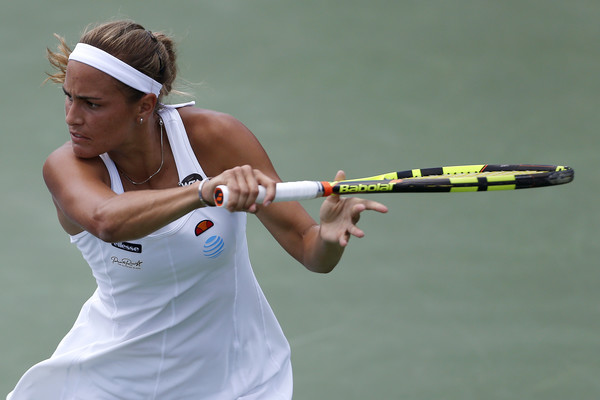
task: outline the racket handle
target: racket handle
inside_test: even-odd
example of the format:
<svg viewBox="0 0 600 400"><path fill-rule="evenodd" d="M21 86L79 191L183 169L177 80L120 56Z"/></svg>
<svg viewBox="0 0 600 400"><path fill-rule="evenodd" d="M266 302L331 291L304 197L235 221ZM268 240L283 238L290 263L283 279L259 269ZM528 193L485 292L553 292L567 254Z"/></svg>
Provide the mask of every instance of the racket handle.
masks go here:
<svg viewBox="0 0 600 400"><path fill-rule="evenodd" d="M298 181L296 182L281 182L276 184L276 194L273 202L294 201L310 199L313 199L321 196L322 190L322 186L320 182L316 181ZM215 189L214 196L215 204L220 207L226 207L229 197L229 191L226 185L220 185ZM258 205L263 202L266 194L266 189L259 185L259 193L255 201Z"/></svg>

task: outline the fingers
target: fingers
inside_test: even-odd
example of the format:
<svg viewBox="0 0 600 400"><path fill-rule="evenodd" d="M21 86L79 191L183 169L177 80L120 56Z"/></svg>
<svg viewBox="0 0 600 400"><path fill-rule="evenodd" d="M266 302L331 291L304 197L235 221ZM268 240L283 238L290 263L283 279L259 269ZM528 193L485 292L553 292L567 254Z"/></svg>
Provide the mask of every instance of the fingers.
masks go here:
<svg viewBox="0 0 600 400"><path fill-rule="evenodd" d="M213 179L215 185L226 185L229 192L229 197L226 207L230 212L239 211L256 212L258 208L256 202L259 192L259 185L265 188L266 192L263 204L267 205L271 203L275 196L275 192L276 182L271 178L260 171L246 165L233 168L224 172Z"/></svg>
<svg viewBox="0 0 600 400"><path fill-rule="evenodd" d="M360 238L364 237L365 235L364 231L357 227L357 223L359 222L360 218L362 212L368 209L366 205L362 201L352 206L350 214L350 222L345 233L343 237L343 241L346 246L351 236L354 236ZM359 198L354 200L360 200Z"/></svg>
<svg viewBox="0 0 600 400"><path fill-rule="evenodd" d="M346 179L346 176L344 171L343 170L339 170L336 174L334 180L335 181L341 181Z"/></svg>
<svg viewBox="0 0 600 400"><path fill-rule="evenodd" d="M356 199L365 204L366 210L370 210L375 211L382 213L386 213L389 209L381 203L374 201L370 200ZM338 182L346 179L346 175L343 170L339 170L335 176L334 181ZM330 196L329 198L336 202L338 201L339 197L337 196Z"/></svg>
<svg viewBox="0 0 600 400"><path fill-rule="evenodd" d="M388 208L384 205L376 201L356 197L330 196L323 204L320 214L321 228L321 236L323 240L331 242L336 242L343 247L347 246L351 237L361 238L365 236L365 232L357 226L361 216L364 211L374 211L380 213L388 213ZM346 178L341 170L336 176L336 180Z"/></svg>
<svg viewBox="0 0 600 400"><path fill-rule="evenodd" d="M362 200L362 204L364 204L365 208L365 210L374 211L381 213L387 213L388 211L388 207L381 203L375 201L369 200Z"/></svg>
<svg viewBox="0 0 600 400"><path fill-rule="evenodd" d="M272 203L275 198L276 194L276 181L265 175L259 170L255 170L259 178L258 181L260 185L266 189L265 197L262 202L263 206L267 206Z"/></svg>

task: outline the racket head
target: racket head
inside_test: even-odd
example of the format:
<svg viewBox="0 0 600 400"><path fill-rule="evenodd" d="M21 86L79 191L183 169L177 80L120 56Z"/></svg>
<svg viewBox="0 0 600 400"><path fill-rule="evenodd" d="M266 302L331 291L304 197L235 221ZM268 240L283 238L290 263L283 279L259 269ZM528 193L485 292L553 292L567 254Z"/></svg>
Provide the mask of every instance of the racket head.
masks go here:
<svg viewBox="0 0 600 400"><path fill-rule="evenodd" d="M568 166L556 165L507 164L473 164L408 170L388 173L360 179L332 182L330 192L334 194L404 192L463 192L509 190L550 186L570 183L574 178L574 170Z"/></svg>

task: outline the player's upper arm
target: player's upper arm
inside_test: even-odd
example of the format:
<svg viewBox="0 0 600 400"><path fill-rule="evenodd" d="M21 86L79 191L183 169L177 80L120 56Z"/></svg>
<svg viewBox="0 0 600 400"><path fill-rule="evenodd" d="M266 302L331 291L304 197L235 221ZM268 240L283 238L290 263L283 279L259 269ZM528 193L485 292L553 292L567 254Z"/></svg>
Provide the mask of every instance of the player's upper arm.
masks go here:
<svg viewBox="0 0 600 400"><path fill-rule="evenodd" d="M43 176L57 209L59 220L66 232L72 235L86 229L95 235L100 228L94 212L98 204L116 194L110 189L110 181L103 163L99 158L89 159L79 159L73 153L70 142L68 142L50 154L43 166Z"/></svg>

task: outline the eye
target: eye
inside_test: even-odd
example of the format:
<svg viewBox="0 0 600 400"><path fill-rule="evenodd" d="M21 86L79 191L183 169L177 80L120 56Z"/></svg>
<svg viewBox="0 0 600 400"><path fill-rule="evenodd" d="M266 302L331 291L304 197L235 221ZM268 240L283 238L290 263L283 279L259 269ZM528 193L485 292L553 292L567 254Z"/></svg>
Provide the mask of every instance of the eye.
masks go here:
<svg viewBox="0 0 600 400"><path fill-rule="evenodd" d="M88 101L87 104L89 108L94 109L98 109L100 106L101 105Z"/></svg>

